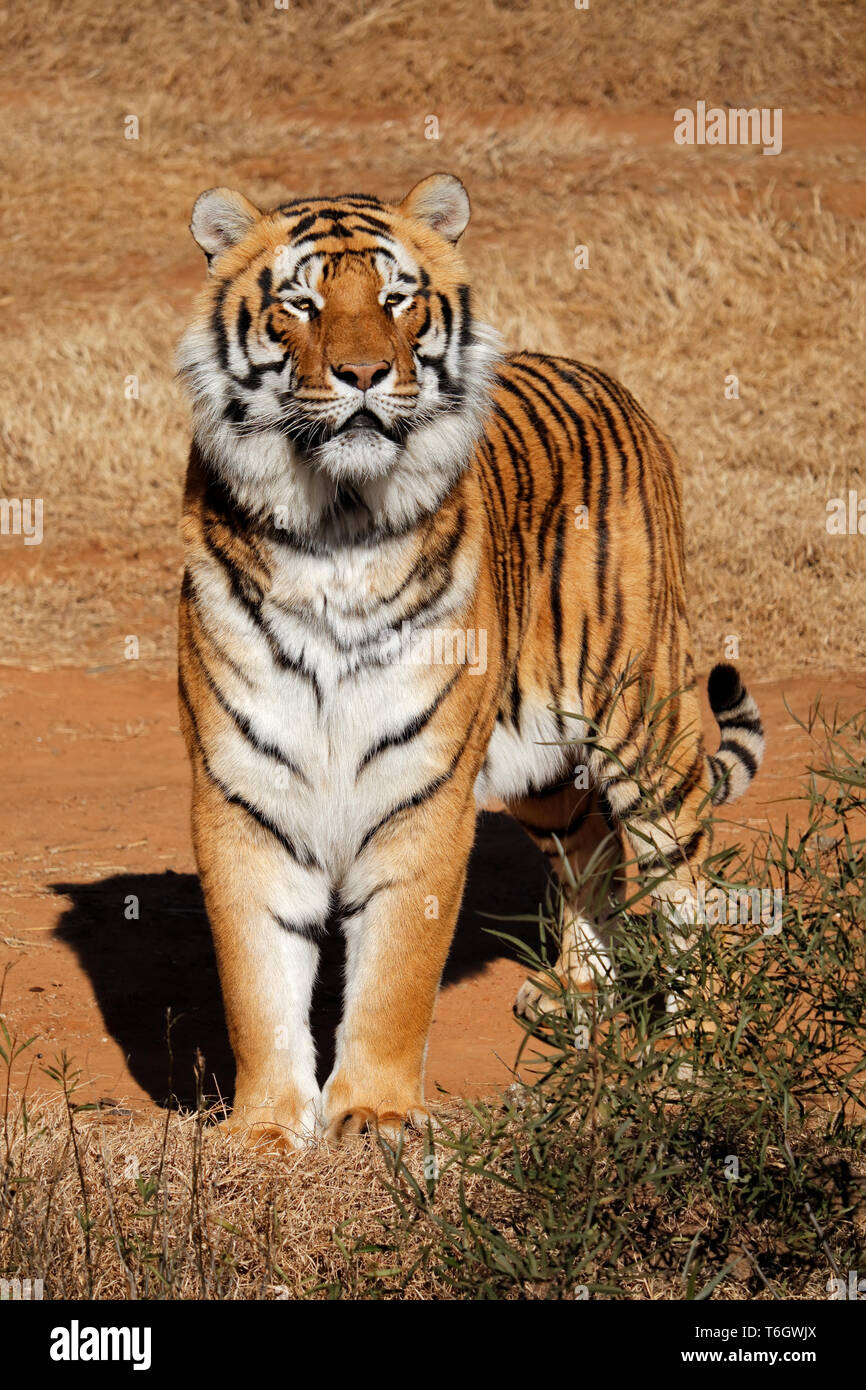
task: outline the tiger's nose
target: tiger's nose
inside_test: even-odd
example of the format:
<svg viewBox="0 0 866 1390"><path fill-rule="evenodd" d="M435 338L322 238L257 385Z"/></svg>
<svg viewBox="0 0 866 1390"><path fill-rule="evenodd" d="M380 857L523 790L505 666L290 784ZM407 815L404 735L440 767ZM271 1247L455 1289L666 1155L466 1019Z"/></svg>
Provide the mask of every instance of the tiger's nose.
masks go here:
<svg viewBox="0 0 866 1390"><path fill-rule="evenodd" d="M392 364L384 360L370 363L343 363L333 369L337 377L360 390L365 391L385 378L390 370Z"/></svg>

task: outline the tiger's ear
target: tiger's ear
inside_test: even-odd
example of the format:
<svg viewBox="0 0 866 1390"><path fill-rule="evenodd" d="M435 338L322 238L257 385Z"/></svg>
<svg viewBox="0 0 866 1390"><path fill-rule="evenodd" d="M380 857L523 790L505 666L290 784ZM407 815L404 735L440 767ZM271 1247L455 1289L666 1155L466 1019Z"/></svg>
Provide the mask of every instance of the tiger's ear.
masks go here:
<svg viewBox="0 0 866 1390"><path fill-rule="evenodd" d="M206 255L208 263L241 240L261 216L260 211L241 194L226 187L218 187L206 191L199 195L194 205L190 225L190 230L196 242Z"/></svg>
<svg viewBox="0 0 866 1390"><path fill-rule="evenodd" d="M450 242L456 243L466 228L470 215L470 205L467 193L462 183L456 176L442 173L431 175L415 185L399 206L399 211L404 215L422 221Z"/></svg>

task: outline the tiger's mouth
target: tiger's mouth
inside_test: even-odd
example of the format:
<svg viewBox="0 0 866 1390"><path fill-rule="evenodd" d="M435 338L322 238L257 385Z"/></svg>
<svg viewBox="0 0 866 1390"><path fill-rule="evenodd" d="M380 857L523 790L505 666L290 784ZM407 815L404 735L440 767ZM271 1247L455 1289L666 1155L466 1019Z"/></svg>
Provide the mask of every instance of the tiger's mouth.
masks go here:
<svg viewBox="0 0 866 1390"><path fill-rule="evenodd" d="M371 410L367 408L360 408L341 424L323 431L322 442L330 440L375 444L380 441L387 441L395 445L402 446L417 423L412 417L401 417L387 423Z"/></svg>
<svg viewBox="0 0 866 1390"><path fill-rule="evenodd" d="M362 433L378 432L388 438L392 437L391 431L377 416L367 409L359 409L334 432L340 435L353 432Z"/></svg>

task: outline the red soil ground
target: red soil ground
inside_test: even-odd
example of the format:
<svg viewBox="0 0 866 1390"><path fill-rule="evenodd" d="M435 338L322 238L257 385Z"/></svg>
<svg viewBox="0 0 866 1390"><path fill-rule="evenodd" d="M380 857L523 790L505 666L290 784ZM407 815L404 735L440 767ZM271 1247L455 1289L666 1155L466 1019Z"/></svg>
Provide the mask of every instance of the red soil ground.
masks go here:
<svg viewBox="0 0 866 1390"><path fill-rule="evenodd" d="M174 682L144 677L132 662L125 668L40 672L0 667L0 713L7 733L6 792L0 803L0 840L5 884L0 911L0 970L9 962L1 1011L18 1039L36 1036L15 1070L16 1083L42 1090L47 1084L41 1072L64 1048L82 1074L82 1099L110 1098L139 1112L163 1100L171 1088L183 1099L191 1098L193 1053L198 1046L206 1058L210 1090L230 1096L232 1069L207 921L196 880L188 823L189 775L177 721ZM545 892L545 866L513 820L490 812L481 819L464 907L436 1011L428 1061L427 1094L434 1099L437 1087L462 1096L484 1095L505 1086L522 1036L510 1007L525 972L488 928L535 938L532 925L493 922L481 914L532 914ZM813 677L773 683L750 682L769 730L766 764L747 797L730 809L728 819L743 831L804 816L797 800L812 748L785 705L802 717L820 691L825 705L849 713L866 704L866 678L829 678L823 686ZM316 1017L325 1061L338 1000L339 962L328 960ZM173 1084L165 1036L166 1008L178 1019L173 1034ZM138 920L124 915L129 897L138 898Z"/></svg>

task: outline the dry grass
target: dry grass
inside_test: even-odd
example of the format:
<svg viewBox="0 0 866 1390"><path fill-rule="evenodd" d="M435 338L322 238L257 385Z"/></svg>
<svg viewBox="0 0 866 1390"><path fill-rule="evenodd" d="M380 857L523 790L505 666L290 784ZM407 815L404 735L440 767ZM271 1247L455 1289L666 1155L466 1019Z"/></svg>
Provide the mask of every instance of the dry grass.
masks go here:
<svg viewBox="0 0 866 1390"><path fill-rule="evenodd" d="M166 8L153 0L129 8L110 0L91 0L59 16L50 0L38 0L6 14L8 80L24 87L43 84L60 89L82 83L115 89L122 98L147 96L156 112L164 99L186 101L194 109L321 103L345 106L450 104L457 92L478 105L519 102L543 107L667 105L698 92L712 99L734 89L755 104L811 109L855 107L862 90L866 43L857 0L838 0L831 8L818 0L701 1L673 7L660 0L621 0L615 5L592 5L585 13L551 0L481 0L473 6L449 0L432 7L419 0L334 0L324 9L312 0L295 0L281 11L269 0L229 0L218 6L200 3Z"/></svg>
<svg viewBox="0 0 866 1390"><path fill-rule="evenodd" d="M176 1113L128 1120L109 1114L70 1112L62 1098L45 1102L31 1118L33 1130L27 1141L21 1132L13 1149L13 1162L26 1143L25 1173L39 1195L21 1217L18 1234L35 1238L33 1253L40 1273L44 1271L46 1297L109 1299L130 1296L180 1298L270 1298L327 1295L328 1286L352 1282L351 1262L334 1239L335 1231L370 1228L391 1210L390 1199L380 1180L384 1164L367 1142L337 1153L320 1147L288 1160L239 1149L212 1127L204 1128L198 1115ZM14 1223L6 1219L7 1250L13 1238Z"/></svg>
<svg viewBox="0 0 866 1390"><path fill-rule="evenodd" d="M61 1098L33 1110L27 1139L20 1130L9 1149L5 1211L0 1228L0 1272L5 1277L42 1278L49 1299L438 1299L481 1297L528 1299L575 1297L585 1281L595 1297L666 1300L693 1297L723 1267L727 1272L717 1298L770 1299L748 1256L758 1250L764 1271L778 1268L784 1296L823 1299L833 1267L809 1232L804 1206L823 1194L822 1218L831 1229L831 1258L842 1268L866 1233L862 1154L797 1135L798 1180L789 1185L784 1151L774 1144L761 1153L740 1143L742 1161L766 1163L773 1177L756 1213L747 1212L727 1250L717 1239L721 1204L699 1188L684 1197L683 1185L697 1176L682 1166L678 1194L649 1179L636 1187L619 1154L599 1152L593 1160L599 1184L606 1190L634 1237L604 1271L606 1282L595 1287L591 1261L573 1273L555 1262L531 1272L532 1148L523 1113L494 1103L480 1125L470 1113L452 1110L452 1133L465 1161L441 1148L434 1206L424 1203L426 1141L410 1138L398 1159L366 1138L336 1152L320 1146L287 1159L240 1149L195 1113L130 1120L106 1112L76 1113ZM589 1193L574 1183L557 1210L563 1231L584 1217ZM509 1244L513 1269L482 1249L491 1230ZM520 1149L529 1182L522 1193L514 1184L514 1153ZM690 1287L688 1255L698 1236L705 1239ZM581 1137L565 1131L560 1139L573 1144L571 1159L585 1146ZM521 1241L527 1241L528 1268L520 1269ZM791 1251L785 1242L794 1229L799 1237ZM492 1127L499 1137L495 1153L488 1134ZM844 1210L854 1193L855 1212Z"/></svg>
<svg viewBox="0 0 866 1390"><path fill-rule="evenodd" d="M725 635L739 634L743 659L766 673L863 665L863 638L845 615L866 607L866 578L858 539L826 536L825 501L860 484L865 235L862 222L823 206L865 180L863 150L845 134L767 161L750 149L698 151L640 143L581 114L652 106L663 113L697 99L763 102L793 110L839 112L857 106L866 40L854 5L708 4L674 7L633 2L572 13L557 4L332 4L324 14L297 0L286 13L263 4L131 8L96 0L63 15L42 1L10 12L5 29L4 166L17 194L7 210L0 297L9 336L0 381L2 495L44 497L46 540L39 550L5 540L3 660L41 667L111 661L125 632L142 637L143 658L166 670L171 664L179 549L175 528L187 440L186 414L172 375L172 351L203 270L185 228L192 200L202 186L233 182L264 203L290 193L357 187L396 197L432 167L451 167L467 180L476 210L465 248L481 307L511 343L594 360L622 377L674 438L685 470L693 622L699 665L718 658ZM578 241L590 246L590 270L575 271L571 251ZM124 141L122 120L130 112L141 118L141 140ZM740 376L740 401L723 399L727 373ZM424 116L440 118L439 142L424 140ZM139 377L140 400L123 398L127 375Z"/></svg>

